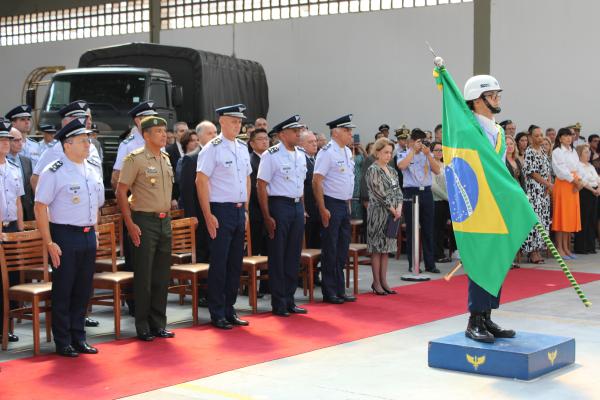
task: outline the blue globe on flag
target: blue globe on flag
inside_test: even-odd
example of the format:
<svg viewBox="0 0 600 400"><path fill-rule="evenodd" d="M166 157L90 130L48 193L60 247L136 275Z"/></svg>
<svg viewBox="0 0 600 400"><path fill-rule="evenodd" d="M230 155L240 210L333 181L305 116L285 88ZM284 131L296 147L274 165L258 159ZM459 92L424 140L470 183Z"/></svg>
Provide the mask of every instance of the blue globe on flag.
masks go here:
<svg viewBox="0 0 600 400"><path fill-rule="evenodd" d="M454 222L463 222L471 216L476 208L479 196L479 187L477 177L475 172L468 162L462 158L454 157L449 165L445 166L445 170L450 211Z"/></svg>

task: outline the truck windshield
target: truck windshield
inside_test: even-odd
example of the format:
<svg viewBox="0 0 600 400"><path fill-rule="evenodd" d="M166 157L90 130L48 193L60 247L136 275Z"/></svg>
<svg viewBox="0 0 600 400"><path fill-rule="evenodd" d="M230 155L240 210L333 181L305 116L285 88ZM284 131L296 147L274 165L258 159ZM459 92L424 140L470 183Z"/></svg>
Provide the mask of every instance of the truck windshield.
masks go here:
<svg viewBox="0 0 600 400"><path fill-rule="evenodd" d="M104 110L112 110L116 112L120 110L128 110L143 100L146 77L141 75L106 73L108 74L91 74L85 75L81 74L65 75L55 77L49 89L48 101L44 111L54 112L73 101L81 99L87 101L95 111Z"/></svg>

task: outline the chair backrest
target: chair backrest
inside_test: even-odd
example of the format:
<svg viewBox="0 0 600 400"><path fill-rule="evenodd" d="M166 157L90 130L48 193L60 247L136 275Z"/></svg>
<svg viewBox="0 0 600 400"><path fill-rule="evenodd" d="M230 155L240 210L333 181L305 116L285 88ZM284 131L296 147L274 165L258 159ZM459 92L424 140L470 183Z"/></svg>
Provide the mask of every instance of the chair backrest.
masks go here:
<svg viewBox="0 0 600 400"><path fill-rule="evenodd" d="M119 207L116 205L105 205L101 207L100 210L101 215L111 215L119 213Z"/></svg>
<svg viewBox="0 0 600 400"><path fill-rule="evenodd" d="M172 220L179 219L181 219L185 217L185 213L183 209L178 209L174 210L170 210L169 214L170 214Z"/></svg>
<svg viewBox="0 0 600 400"><path fill-rule="evenodd" d="M116 253L116 247L115 226L112 222L110 223L102 224L98 225L97 229L98 235L98 246L96 252L96 259L112 259L112 268L111 272L117 272Z"/></svg>
<svg viewBox="0 0 600 400"><path fill-rule="evenodd" d="M37 228L37 222L34 220L30 221L24 221L24 230L27 231L36 230Z"/></svg>
<svg viewBox="0 0 600 400"><path fill-rule="evenodd" d="M119 255L124 256L124 248L123 225L123 220L121 214L113 214L109 215L101 215L97 223L102 224L113 223L115 227L114 231L115 235L116 242L120 251Z"/></svg>
<svg viewBox="0 0 600 400"><path fill-rule="evenodd" d="M246 219L245 230L245 242L246 256L251 256L252 254L251 232L250 225L250 224L247 217Z"/></svg>
<svg viewBox="0 0 600 400"><path fill-rule="evenodd" d="M8 273L15 271L41 270L44 282L49 282L48 265L48 254L47 247L42 238L41 233L37 230L12 233L2 233L0 236L2 240L0 247L0 271L2 278L2 293L7 294L9 285Z"/></svg>
<svg viewBox="0 0 600 400"><path fill-rule="evenodd" d="M191 253L191 263L196 263L196 249L195 230L198 222L196 218L192 217L190 218L186 218L171 220L172 236L172 253Z"/></svg>

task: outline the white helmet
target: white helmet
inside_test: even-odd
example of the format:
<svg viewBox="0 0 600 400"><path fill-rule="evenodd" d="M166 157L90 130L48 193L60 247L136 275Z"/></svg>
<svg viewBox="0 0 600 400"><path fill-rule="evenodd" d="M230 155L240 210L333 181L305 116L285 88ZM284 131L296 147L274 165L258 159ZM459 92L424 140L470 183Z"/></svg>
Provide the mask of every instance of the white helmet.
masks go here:
<svg viewBox="0 0 600 400"><path fill-rule="evenodd" d="M498 82L495 78L489 75L478 75L474 76L467 80L464 87L464 99L467 101L474 100L480 97L482 93L489 91L502 91Z"/></svg>

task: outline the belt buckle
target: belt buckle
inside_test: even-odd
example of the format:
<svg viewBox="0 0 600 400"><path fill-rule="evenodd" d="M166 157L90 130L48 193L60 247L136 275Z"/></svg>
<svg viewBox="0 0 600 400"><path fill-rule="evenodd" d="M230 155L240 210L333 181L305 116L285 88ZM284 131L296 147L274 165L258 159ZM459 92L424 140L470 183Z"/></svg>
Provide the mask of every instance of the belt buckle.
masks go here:
<svg viewBox="0 0 600 400"><path fill-rule="evenodd" d="M2 224L3 227L8 227L10 225L10 221L3 221Z"/></svg>
<svg viewBox="0 0 600 400"><path fill-rule="evenodd" d="M161 220L162 219L166 218L167 214L166 212L160 212L159 214L158 212L158 216Z"/></svg>
<svg viewBox="0 0 600 400"><path fill-rule="evenodd" d="M299 197L295 197L297 198L294 198L294 203L299 203L300 202L300 198Z"/></svg>
<svg viewBox="0 0 600 400"><path fill-rule="evenodd" d="M92 227L87 226L83 228L83 232L86 233L90 232L91 228Z"/></svg>
<svg viewBox="0 0 600 400"><path fill-rule="evenodd" d="M241 208L243 204L244 203L239 202L241 203L236 203L235 206L237 208Z"/></svg>
<svg viewBox="0 0 600 400"><path fill-rule="evenodd" d="M419 189L419 191L424 191L425 189L425 187L424 186L420 186Z"/></svg>

